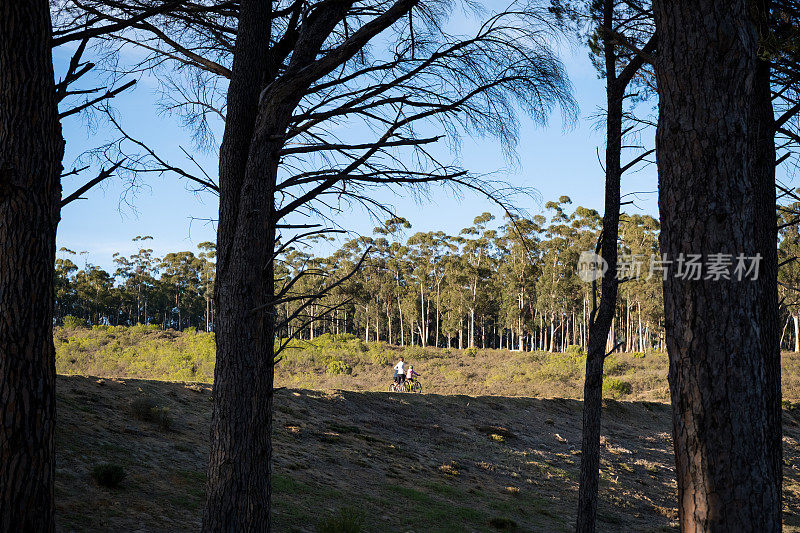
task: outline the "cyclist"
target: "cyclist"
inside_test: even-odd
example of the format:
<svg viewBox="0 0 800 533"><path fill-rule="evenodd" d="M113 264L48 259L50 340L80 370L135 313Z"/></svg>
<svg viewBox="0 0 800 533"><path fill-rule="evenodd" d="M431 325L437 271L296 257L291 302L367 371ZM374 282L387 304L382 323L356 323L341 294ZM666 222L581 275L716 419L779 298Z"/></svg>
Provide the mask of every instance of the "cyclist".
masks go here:
<svg viewBox="0 0 800 533"><path fill-rule="evenodd" d="M415 375L416 376L421 375L413 370L413 365L409 365L409 368L406 375L406 379L411 382L413 383Z"/></svg>
<svg viewBox="0 0 800 533"><path fill-rule="evenodd" d="M404 382L406 376L405 371L405 365L404 358L401 356L399 361L394 367L394 382L400 384Z"/></svg>

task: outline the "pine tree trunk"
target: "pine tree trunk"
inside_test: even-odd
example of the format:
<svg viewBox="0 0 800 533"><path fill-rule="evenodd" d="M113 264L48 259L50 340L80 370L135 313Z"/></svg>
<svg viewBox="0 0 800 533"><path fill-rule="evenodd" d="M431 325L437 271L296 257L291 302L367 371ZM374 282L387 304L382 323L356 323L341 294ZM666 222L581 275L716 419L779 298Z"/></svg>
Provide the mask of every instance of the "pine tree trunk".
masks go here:
<svg viewBox="0 0 800 533"><path fill-rule="evenodd" d="M766 251L765 238L754 226L765 221L766 186L759 154L763 147L763 88L758 87L758 10L753 2L742 0L721 3L708 0L661 0L654 3L659 44L656 69L659 93L659 123L656 137L661 221L660 248L672 260L689 253L724 253L751 257ZM780 531L780 478L775 463L776 399L772 356L773 342L771 272L763 272L770 280L685 280L669 275L664 283L665 324L673 414L673 432L681 527L685 531ZM774 227L774 196L771 211L767 228Z"/></svg>
<svg viewBox="0 0 800 533"><path fill-rule="evenodd" d="M751 223L755 231L756 251L762 257L759 276L762 337L761 335L761 352L765 367L768 435L767 450L772 469L770 479L778 499L776 514L779 527L781 522L782 480L783 463L782 444L782 415L780 351L780 334L777 273L778 275L775 162L776 158L774 114L770 81L770 63L758 51L756 55L755 97L751 119L752 128L755 133L753 148L755 161L754 184L754 199L755 216ZM770 35L769 18L770 0L756 0L748 6L755 20L759 37Z"/></svg>
<svg viewBox="0 0 800 533"><path fill-rule="evenodd" d="M60 178L63 149L55 92L51 50L51 23L48 1L33 0L24 2L0 2L0 531L54 531L54 484L55 358L52 332L55 244L61 197Z"/></svg>
<svg viewBox="0 0 800 533"><path fill-rule="evenodd" d="M274 367L275 309L272 305L259 312L253 311L274 297L274 265L272 261L276 231L274 216L274 192L280 143L275 140L284 130L293 106L289 101L271 105L259 102L268 66L266 44L271 14L269 2L242 2L227 102L227 116L220 154L220 205L219 210L217 283L214 297L217 310L216 337L217 345L210 450L203 531L270 531L270 507L271 441Z"/></svg>
<svg viewBox="0 0 800 533"><path fill-rule="evenodd" d="M608 67L607 86L606 150L605 159L605 207L601 247L600 252L608 267L602 279L600 302L589 323L589 329L584 392L578 510L576 532L581 533L595 532L598 500L603 366L610 338L613 344L614 320L617 300L618 282L616 275L620 201L621 159L623 99L625 85L616 80L616 61L613 44L605 43L605 63ZM613 0L605 0L604 5L604 25L612 27Z"/></svg>
<svg viewBox="0 0 800 533"><path fill-rule="evenodd" d="M795 347L794 349L795 353L800 353L800 316L796 315L792 316L794 327L794 333Z"/></svg>

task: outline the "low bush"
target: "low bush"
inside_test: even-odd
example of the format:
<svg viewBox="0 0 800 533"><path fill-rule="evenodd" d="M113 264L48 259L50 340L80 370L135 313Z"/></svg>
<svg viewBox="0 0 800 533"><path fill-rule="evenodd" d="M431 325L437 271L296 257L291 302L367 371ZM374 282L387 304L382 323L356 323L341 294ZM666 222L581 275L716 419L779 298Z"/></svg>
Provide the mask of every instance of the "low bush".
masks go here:
<svg viewBox="0 0 800 533"><path fill-rule="evenodd" d="M632 367L628 362L619 360L615 357L611 356L613 357L609 357L605 364L605 374L609 376L621 376Z"/></svg>
<svg viewBox="0 0 800 533"><path fill-rule="evenodd" d="M122 466L111 463L104 463L96 466L93 468L91 476L98 485L109 488L117 488L127 475Z"/></svg>
<svg viewBox="0 0 800 533"><path fill-rule="evenodd" d="M136 419L146 422L154 423L166 431L172 428L172 421L169 409L165 407L159 407L154 400L148 397L139 397L130 402L130 408L133 415Z"/></svg>
<svg viewBox="0 0 800 533"><path fill-rule="evenodd" d="M538 378L558 382L567 383L571 381L582 380L585 373L586 356L576 356L572 354L564 354L552 353L547 356L536 373Z"/></svg>
<svg viewBox="0 0 800 533"><path fill-rule="evenodd" d="M435 358L441 355L441 352L436 348L417 346L407 346L402 350L402 354L407 362L412 360L423 361Z"/></svg>
<svg viewBox="0 0 800 533"><path fill-rule="evenodd" d="M566 350L566 353L578 356L584 356L586 355L586 351L585 347L578 345L569 345Z"/></svg>
<svg viewBox="0 0 800 533"><path fill-rule="evenodd" d="M371 363L379 365L384 366L391 364L392 362L391 356L388 352L378 349L373 349L371 348L369 352L369 359Z"/></svg>
<svg viewBox="0 0 800 533"><path fill-rule="evenodd" d="M86 322L84 319L70 315L66 315L63 319L63 327L69 329L73 329L82 328L86 326Z"/></svg>
<svg viewBox="0 0 800 533"><path fill-rule="evenodd" d="M467 356L473 357L477 356L477 348L473 347L469 347L464 350L464 354Z"/></svg>
<svg viewBox="0 0 800 533"><path fill-rule="evenodd" d="M507 531L513 531L518 528L518 524L513 520L508 518L500 517L496 517L489 520L489 525L498 530Z"/></svg>
<svg viewBox="0 0 800 533"><path fill-rule="evenodd" d="M352 374L352 367L343 361L339 360L332 360L327 363L326 368L326 373L330 375L343 374Z"/></svg>
<svg viewBox="0 0 800 533"><path fill-rule="evenodd" d="M603 379L603 390L604 394L610 394L613 398L618 399L632 393L632 387L631 383L612 377L607 377Z"/></svg>

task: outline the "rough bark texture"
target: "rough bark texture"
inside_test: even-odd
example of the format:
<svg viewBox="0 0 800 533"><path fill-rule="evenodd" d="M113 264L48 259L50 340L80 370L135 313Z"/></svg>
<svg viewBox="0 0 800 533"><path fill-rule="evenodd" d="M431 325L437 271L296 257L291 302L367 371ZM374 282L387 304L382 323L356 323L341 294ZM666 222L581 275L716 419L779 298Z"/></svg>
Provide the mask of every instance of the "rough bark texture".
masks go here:
<svg viewBox="0 0 800 533"><path fill-rule="evenodd" d="M654 3L659 44L656 70L659 93L659 124L656 136L661 224L660 246L673 262L682 254L726 254L754 256L764 248L760 230L754 227L760 219L759 194L764 186L754 151L763 130L759 123L761 92L757 84L758 10L746 0L728 2L659 0ZM664 284L667 347L670 361L669 377L673 410L673 426L681 526L683 531L778 531L780 527L780 498L771 448L774 443L771 394L764 346L771 346L772 329L762 281L687 280L669 275Z"/></svg>
<svg viewBox="0 0 800 533"><path fill-rule="evenodd" d="M606 77L607 114L606 118L605 205L601 246L601 255L608 268L603 278L600 304L590 317L584 394L582 446L577 523L577 532L588 533L595 531L598 498L603 369L606 352L615 348L615 339L608 337L613 328L619 283L617 276L617 243L619 231L621 178L623 173L621 158L623 135L622 123L624 98L628 85L644 63L644 55L636 56L618 72L618 60L613 39L605 39L604 44L604 58ZM604 0L602 28L614 28L615 0ZM656 37L652 36L642 49L649 56L656 48Z"/></svg>
<svg viewBox="0 0 800 533"><path fill-rule="evenodd" d="M753 148L755 164L754 196L756 244L758 252L762 257L759 279L762 319L762 352L765 364L768 432L768 453L773 470L772 477L779 499L782 495L782 420L780 348L780 332L777 276L778 272L775 162L776 158L774 110L772 104L770 62L758 57L755 79L755 96L752 119L755 136ZM756 0L755 5L756 24L761 38L768 33L770 0Z"/></svg>
<svg viewBox="0 0 800 533"><path fill-rule="evenodd" d="M270 531L270 511L271 437L275 344L274 267L275 241L279 220L340 179L330 177L301 196L276 208L275 196L279 161L291 115L312 84L354 56L372 38L409 12L417 0L398 0L338 47L319 58L324 43L351 8L352 2L321 2L305 19L290 41L295 42L290 53L279 46L270 49L271 4L260 0L244 0L241 5L231 80L228 90L226 125L220 152L220 199L217 276L215 296L218 311L216 326L217 352L206 507L203 524L204 531ZM278 77L279 68L289 55L288 64Z"/></svg>
<svg viewBox="0 0 800 533"><path fill-rule="evenodd" d="M601 249L601 256L609 267L602 280L602 292L597 312L590 322L584 391L580 478L577 523L576 530L580 533L595 532L598 496L603 369L608 336L616 306L618 288L617 271L617 245L619 226L621 163L623 85L621 90L615 74L616 62L612 45L606 45L607 83L607 117L605 203ZM613 2L607 1L607 9L613 9ZM610 24L610 12L605 16Z"/></svg>
<svg viewBox="0 0 800 533"><path fill-rule="evenodd" d="M54 527L53 483L54 469L55 373L52 333L53 303L52 299L56 228L59 220L60 177L63 148L56 101L50 44L51 26L48 2L41 0L23 2L4 0L0 2L0 531L52 531Z"/></svg>
<svg viewBox="0 0 800 533"><path fill-rule="evenodd" d="M251 151L258 108L258 96L265 82L270 10L268 2L243 2L228 98L228 111L225 130L220 152L220 197L217 276L214 298L218 312L215 326L217 348L206 506L203 523L203 531L261 531L269 529L270 509L271 423L273 375L273 321L271 316L255 315L250 312L272 294L272 271L263 271L256 265L265 265L264 257L271 252L275 228L267 224L273 205L269 182L276 177L257 172L252 165L260 163Z"/></svg>

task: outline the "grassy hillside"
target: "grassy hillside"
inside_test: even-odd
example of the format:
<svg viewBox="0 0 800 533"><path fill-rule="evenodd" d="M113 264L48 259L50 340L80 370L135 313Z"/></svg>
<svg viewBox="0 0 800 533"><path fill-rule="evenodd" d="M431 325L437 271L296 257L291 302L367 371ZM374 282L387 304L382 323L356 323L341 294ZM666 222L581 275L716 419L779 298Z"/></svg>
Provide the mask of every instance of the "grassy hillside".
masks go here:
<svg viewBox="0 0 800 533"><path fill-rule="evenodd" d="M401 355L420 373L425 393L454 394L581 398L585 359L578 349L570 353L518 352L503 350L464 350L389 346L382 342L366 342L351 335L325 335L312 342L295 341L284 353L276 373L277 385L297 388L366 391L384 391L391 378L391 368ZM55 335L58 373L209 383L213 381L214 353L213 333L162 331L150 326L122 327L100 327L88 329L57 329ZM667 358L661 351L644 354L614 354L606 362L605 396L611 398L629 400L668 401ZM800 355L786 352L783 356L783 393L785 399L800 399Z"/></svg>
<svg viewBox="0 0 800 533"><path fill-rule="evenodd" d="M580 402L574 400L315 391L283 389L277 392L274 432L274 519L277 532L315 532L329 520L364 519L363 531L531 531L552 532L573 530L579 460ZM210 387L140 380L110 380L72 376L58 376L58 406L56 500L59 531L87 530L196 531L201 523L211 397ZM673 476L669 406L658 403L609 401L604 409L599 518L600 531L664 531L676 529L676 484ZM800 531L800 409L785 411L785 502L787 531ZM116 488L103 487L91 474L102 463L122 467L125 477Z"/></svg>
<svg viewBox="0 0 800 533"><path fill-rule="evenodd" d="M346 522L360 522L364 531L572 531L579 464L581 404L579 398L584 359L580 353L558 354L481 350L401 349L350 337L324 337L313 343L295 343L279 364L278 384L290 387L277 391L274 429L274 519L277 532L341 531ZM99 375L105 378L60 375L57 384L58 407L56 495L58 530L198 530L202 515L214 355L213 334L134 328L58 329L56 335L58 373ZM666 398L664 354L618 354L608 359L607 396L639 401L606 400L603 422L599 525L601 531L663 531L676 529L676 484L673 476L669 405L641 400ZM800 531L800 404L787 400L784 418L786 531ZM423 375L426 395L383 393L392 364L402 354ZM784 353L784 391L797 398L798 357Z"/></svg>

